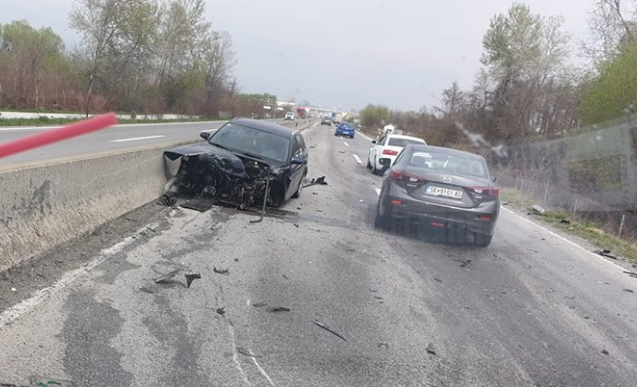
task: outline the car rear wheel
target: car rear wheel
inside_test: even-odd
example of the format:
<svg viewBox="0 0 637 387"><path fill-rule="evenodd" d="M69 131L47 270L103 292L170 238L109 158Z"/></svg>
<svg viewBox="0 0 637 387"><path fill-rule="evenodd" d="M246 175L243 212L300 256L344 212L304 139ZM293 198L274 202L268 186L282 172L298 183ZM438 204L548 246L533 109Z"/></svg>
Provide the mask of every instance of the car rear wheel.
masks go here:
<svg viewBox="0 0 637 387"><path fill-rule="evenodd" d="M368 156L367 163L367 168L370 169L372 168L372 166L370 162L370 161Z"/></svg>

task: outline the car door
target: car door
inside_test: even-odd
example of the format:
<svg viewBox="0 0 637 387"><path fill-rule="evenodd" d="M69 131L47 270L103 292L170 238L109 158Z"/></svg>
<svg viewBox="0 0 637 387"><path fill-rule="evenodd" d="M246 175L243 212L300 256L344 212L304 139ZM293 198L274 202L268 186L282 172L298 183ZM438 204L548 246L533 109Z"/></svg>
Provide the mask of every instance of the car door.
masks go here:
<svg viewBox="0 0 637 387"><path fill-rule="evenodd" d="M372 163L373 163L378 154L378 150L381 145L385 140L386 136L382 136L377 142L377 143L373 145L370 149L369 155L368 158L371 164Z"/></svg>
<svg viewBox="0 0 637 387"><path fill-rule="evenodd" d="M307 161L308 153L302 135L298 133L293 136L291 157L290 160L291 171L290 182L286 194L286 199L293 195L297 190L301 183L306 173L307 168L307 164L296 164L291 162L292 159L297 158L301 158Z"/></svg>

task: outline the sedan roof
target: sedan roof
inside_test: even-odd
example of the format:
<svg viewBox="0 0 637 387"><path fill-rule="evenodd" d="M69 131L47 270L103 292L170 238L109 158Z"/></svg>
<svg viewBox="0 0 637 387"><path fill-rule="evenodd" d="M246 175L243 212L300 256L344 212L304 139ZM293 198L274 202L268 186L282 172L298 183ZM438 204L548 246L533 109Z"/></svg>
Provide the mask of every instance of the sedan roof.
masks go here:
<svg viewBox="0 0 637 387"><path fill-rule="evenodd" d="M264 121L245 118L234 118L231 122L236 124L241 125L274 134L279 136L288 138L292 138L295 132L290 129L274 123Z"/></svg>
<svg viewBox="0 0 637 387"><path fill-rule="evenodd" d="M480 160L485 159L480 155L468 152L450 148L425 145L411 144L406 147L415 151L427 151L436 152L459 156L468 158L472 158Z"/></svg>

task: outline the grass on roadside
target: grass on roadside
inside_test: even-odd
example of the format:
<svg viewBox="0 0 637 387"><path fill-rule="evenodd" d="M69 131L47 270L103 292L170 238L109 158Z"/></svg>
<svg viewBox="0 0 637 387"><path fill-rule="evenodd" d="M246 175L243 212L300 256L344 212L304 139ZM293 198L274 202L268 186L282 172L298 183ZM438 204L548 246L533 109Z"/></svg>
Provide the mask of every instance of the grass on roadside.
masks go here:
<svg viewBox="0 0 637 387"><path fill-rule="evenodd" d="M58 118L41 117L33 119L18 118L14 119L2 119L0 116L0 127L41 126L49 126L62 125L75 122L82 120L80 119ZM197 122L213 121L221 119L213 118L195 118L191 119L172 119L150 120L138 119L134 120L130 119L118 119L118 124L138 124L161 123Z"/></svg>
<svg viewBox="0 0 637 387"><path fill-rule="evenodd" d="M615 254L637 263L637 245L631 242L608 233L599 226L591 222L574 220L565 212L551 210L547 209L547 212L542 216L538 216L537 219L559 229L588 241L601 249L606 249L610 250ZM503 202L507 202L513 207L525 210L528 210L534 203L531 199L517 190L510 188L501 188L501 198Z"/></svg>

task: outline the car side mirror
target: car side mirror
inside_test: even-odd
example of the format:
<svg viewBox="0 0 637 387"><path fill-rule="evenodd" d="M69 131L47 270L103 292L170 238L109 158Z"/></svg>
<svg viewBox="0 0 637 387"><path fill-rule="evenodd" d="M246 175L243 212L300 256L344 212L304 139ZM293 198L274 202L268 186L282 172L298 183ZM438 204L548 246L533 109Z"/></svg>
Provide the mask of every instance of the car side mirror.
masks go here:
<svg viewBox="0 0 637 387"><path fill-rule="evenodd" d="M371 144L376 144L377 143L374 139L373 141L372 139Z"/></svg>
<svg viewBox="0 0 637 387"><path fill-rule="evenodd" d="M303 157L293 157L291 160L291 164L303 165L307 164L307 159Z"/></svg>
<svg viewBox="0 0 637 387"><path fill-rule="evenodd" d="M200 135L200 137L204 139L204 140L208 140L211 134L208 132L201 132Z"/></svg>

